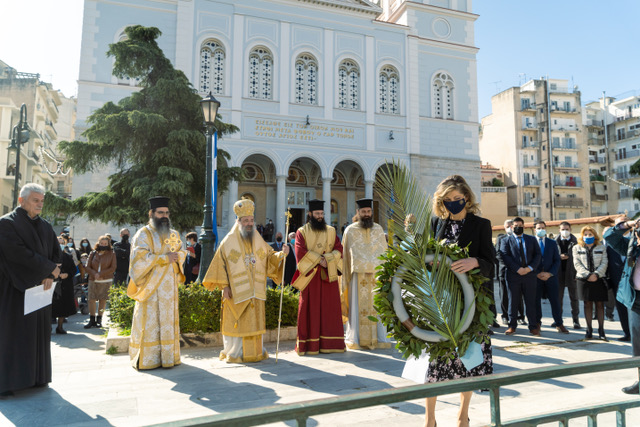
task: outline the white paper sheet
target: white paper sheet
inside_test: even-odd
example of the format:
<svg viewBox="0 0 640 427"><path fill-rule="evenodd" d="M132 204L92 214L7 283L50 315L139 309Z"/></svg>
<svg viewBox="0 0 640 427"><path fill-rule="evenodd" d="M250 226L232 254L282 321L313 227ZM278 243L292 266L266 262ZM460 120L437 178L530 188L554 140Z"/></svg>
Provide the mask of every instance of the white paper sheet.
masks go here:
<svg viewBox="0 0 640 427"><path fill-rule="evenodd" d="M415 382L421 384L425 384L429 365L429 355L424 348L421 355L417 360L413 355L410 355L406 361L401 377Z"/></svg>
<svg viewBox="0 0 640 427"><path fill-rule="evenodd" d="M24 314L26 315L32 312L51 304L53 295L55 288L55 284L54 282L49 290L44 290L44 285L41 285L30 288L25 291L24 302Z"/></svg>

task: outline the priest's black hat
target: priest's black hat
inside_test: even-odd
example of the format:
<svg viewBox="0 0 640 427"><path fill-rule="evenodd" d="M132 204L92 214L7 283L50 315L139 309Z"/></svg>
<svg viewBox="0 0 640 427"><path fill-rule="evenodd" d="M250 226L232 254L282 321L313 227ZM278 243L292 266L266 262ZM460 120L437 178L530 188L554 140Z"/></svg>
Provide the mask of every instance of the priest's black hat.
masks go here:
<svg viewBox="0 0 640 427"><path fill-rule="evenodd" d="M316 199L311 199L313 200L309 200L308 205L309 203L309 211L319 211L317 210L323 211L324 209L324 203L326 203L322 200Z"/></svg>
<svg viewBox="0 0 640 427"><path fill-rule="evenodd" d="M367 208L372 208L373 206L373 199L365 198L363 198L356 201L356 202L358 206L358 209Z"/></svg>
<svg viewBox="0 0 640 427"><path fill-rule="evenodd" d="M148 199L151 211L152 210L162 207L169 207L169 199L168 197L160 196L156 196L149 199Z"/></svg>

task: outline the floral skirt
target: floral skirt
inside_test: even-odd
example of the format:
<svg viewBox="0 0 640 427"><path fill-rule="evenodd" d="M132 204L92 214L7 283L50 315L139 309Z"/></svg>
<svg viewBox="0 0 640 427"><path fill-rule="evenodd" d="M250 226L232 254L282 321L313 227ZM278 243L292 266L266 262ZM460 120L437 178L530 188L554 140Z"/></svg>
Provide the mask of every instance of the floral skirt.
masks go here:
<svg viewBox="0 0 640 427"><path fill-rule="evenodd" d="M434 361L430 362L426 378L426 383L431 383L455 379L493 374L492 351L491 344L482 343L481 348L483 356L483 362L471 370L467 370L462 362L457 355L453 360L446 358L439 358Z"/></svg>

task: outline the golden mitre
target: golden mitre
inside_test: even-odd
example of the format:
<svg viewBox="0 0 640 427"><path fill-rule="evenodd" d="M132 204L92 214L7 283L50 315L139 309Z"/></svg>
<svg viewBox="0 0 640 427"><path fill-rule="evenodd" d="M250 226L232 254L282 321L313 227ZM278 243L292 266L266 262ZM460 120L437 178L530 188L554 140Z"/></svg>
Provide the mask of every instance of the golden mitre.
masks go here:
<svg viewBox="0 0 640 427"><path fill-rule="evenodd" d="M246 199L242 199L234 203L233 209L235 214L239 218L246 216L254 216L255 205L252 200Z"/></svg>

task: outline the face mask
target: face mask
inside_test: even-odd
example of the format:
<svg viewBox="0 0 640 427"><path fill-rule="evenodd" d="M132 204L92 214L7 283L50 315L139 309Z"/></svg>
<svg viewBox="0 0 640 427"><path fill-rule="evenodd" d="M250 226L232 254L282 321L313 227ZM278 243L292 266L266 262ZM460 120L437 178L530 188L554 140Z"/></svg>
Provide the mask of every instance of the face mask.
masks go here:
<svg viewBox="0 0 640 427"><path fill-rule="evenodd" d="M128 242L129 236L130 235L126 235L122 236L122 241L126 242L127 240Z"/></svg>
<svg viewBox="0 0 640 427"><path fill-rule="evenodd" d="M69 243L68 242L67 247L72 248L73 247L73 243Z"/></svg>
<svg viewBox="0 0 640 427"><path fill-rule="evenodd" d="M464 208L466 204L466 200L464 198L456 201L443 201L443 203L445 207L451 214L455 215L461 212Z"/></svg>
<svg viewBox="0 0 640 427"><path fill-rule="evenodd" d="M509 235L510 235L514 232L513 231L512 227L509 227L505 229L506 233Z"/></svg>
<svg viewBox="0 0 640 427"><path fill-rule="evenodd" d="M281 242L282 241L282 237L277 237L276 240L277 242Z"/></svg>
<svg viewBox="0 0 640 427"><path fill-rule="evenodd" d="M65 245L64 244L60 244L60 247L63 251L65 249Z"/></svg>
<svg viewBox="0 0 640 427"><path fill-rule="evenodd" d="M290 243L293 245L295 245L295 239L291 239Z"/></svg>
<svg viewBox="0 0 640 427"><path fill-rule="evenodd" d="M100 251L105 251L109 249L109 247L107 246L98 246L97 250Z"/></svg>
<svg viewBox="0 0 640 427"><path fill-rule="evenodd" d="M567 238L569 238L571 233L570 230L561 230L560 232L562 237L566 239Z"/></svg>
<svg viewBox="0 0 640 427"><path fill-rule="evenodd" d="M88 243L86 242L82 242L81 246L82 245L84 247L88 247Z"/></svg>
<svg viewBox="0 0 640 427"><path fill-rule="evenodd" d="M595 237L593 236L589 237L584 237L583 239L585 243L585 244L589 245L594 243L595 241Z"/></svg>
<svg viewBox="0 0 640 427"><path fill-rule="evenodd" d="M544 229L539 229L537 230L536 231L536 236L541 238L546 236L546 230Z"/></svg>
<svg viewBox="0 0 640 427"><path fill-rule="evenodd" d="M519 236L523 234L524 232L524 227L522 226L517 226L513 228L513 232L517 235Z"/></svg>

